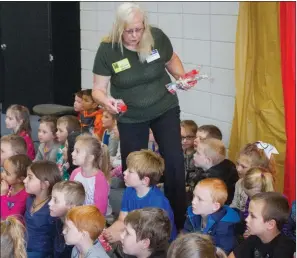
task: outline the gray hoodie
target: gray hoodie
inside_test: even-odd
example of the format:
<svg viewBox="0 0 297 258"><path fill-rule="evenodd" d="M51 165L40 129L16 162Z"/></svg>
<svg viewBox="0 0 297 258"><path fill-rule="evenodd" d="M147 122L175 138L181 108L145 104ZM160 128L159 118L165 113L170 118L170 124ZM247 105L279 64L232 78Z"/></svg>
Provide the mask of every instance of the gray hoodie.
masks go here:
<svg viewBox="0 0 297 258"><path fill-rule="evenodd" d="M96 240L94 244L88 251L85 257L83 258L109 258L109 257L102 246L98 240ZM80 253L78 249L75 246L72 250L71 258L79 258Z"/></svg>

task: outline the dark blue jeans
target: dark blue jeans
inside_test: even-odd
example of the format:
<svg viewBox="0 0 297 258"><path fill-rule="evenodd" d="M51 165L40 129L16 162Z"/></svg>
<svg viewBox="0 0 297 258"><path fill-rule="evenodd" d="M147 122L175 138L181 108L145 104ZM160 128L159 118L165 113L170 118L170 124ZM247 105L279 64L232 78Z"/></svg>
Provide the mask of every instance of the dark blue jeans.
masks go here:
<svg viewBox="0 0 297 258"><path fill-rule="evenodd" d="M129 153L143 149L148 149L149 128L152 129L155 139L159 146L160 153L165 160L164 183L164 191L166 196L169 200L174 213L177 229L182 229L185 219L186 204L185 183L185 173L183 153L181 143L180 120L180 107L176 107L167 111L167 112L153 120L141 123L118 123L118 127L120 135L121 154L123 171L126 170L126 159Z"/></svg>

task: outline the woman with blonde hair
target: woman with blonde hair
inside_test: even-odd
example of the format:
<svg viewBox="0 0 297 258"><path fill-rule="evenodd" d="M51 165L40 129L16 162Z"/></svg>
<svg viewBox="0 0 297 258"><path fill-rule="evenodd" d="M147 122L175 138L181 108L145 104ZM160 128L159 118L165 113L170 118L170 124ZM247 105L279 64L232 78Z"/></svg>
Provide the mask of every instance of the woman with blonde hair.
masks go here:
<svg viewBox="0 0 297 258"><path fill-rule="evenodd" d="M186 73L178 56L174 53L171 42L161 29L149 25L145 12L136 3L123 3L118 7L114 24L109 36L103 39L96 54L93 70L94 76L93 99L111 113L117 114L116 99L122 99L129 109L118 118L118 126L120 138L122 165L122 171L126 171L126 159L129 153L148 147L149 127L152 130L166 163L164 191L170 201L175 214L176 224L181 229L183 225L185 210L185 185L184 168L180 129L180 110L177 96L168 92L165 85L171 82L168 72L177 80ZM109 83L111 96L107 96L107 90Z"/></svg>

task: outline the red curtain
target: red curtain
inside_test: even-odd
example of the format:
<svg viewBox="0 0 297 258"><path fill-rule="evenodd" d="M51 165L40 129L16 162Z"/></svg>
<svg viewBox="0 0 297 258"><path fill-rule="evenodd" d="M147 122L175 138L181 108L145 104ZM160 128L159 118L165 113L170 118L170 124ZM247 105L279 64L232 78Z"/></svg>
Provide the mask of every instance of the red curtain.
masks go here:
<svg viewBox="0 0 297 258"><path fill-rule="evenodd" d="M296 188L295 184L296 180L296 112L296 38L296 2L280 2L280 34L281 56L282 78L284 101L286 132L287 139L284 181L284 193L289 199L290 203L296 199Z"/></svg>

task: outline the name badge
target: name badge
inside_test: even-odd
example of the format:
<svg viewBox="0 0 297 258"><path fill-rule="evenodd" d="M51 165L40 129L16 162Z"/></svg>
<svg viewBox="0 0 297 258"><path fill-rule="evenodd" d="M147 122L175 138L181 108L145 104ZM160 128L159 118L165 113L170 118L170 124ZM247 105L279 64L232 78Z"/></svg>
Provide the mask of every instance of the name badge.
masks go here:
<svg viewBox="0 0 297 258"><path fill-rule="evenodd" d="M147 63L149 63L155 60L160 58L160 56L157 49L153 49L155 50L152 50L151 55L146 58Z"/></svg>
<svg viewBox="0 0 297 258"><path fill-rule="evenodd" d="M116 74L117 73L118 73L128 69L132 67L131 66L128 59L126 58L124 59L114 63L112 63L112 66Z"/></svg>

